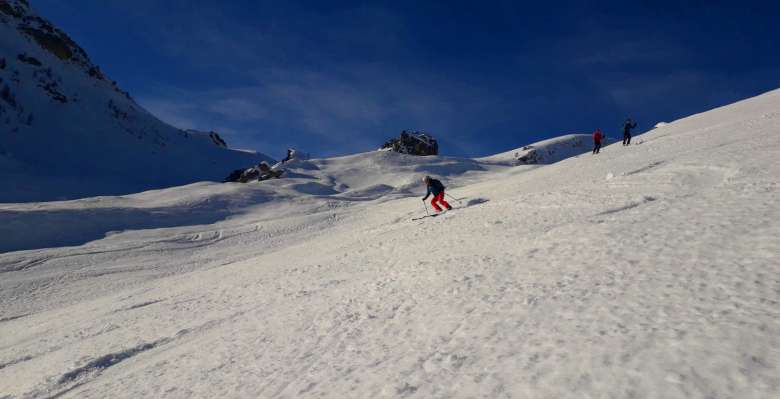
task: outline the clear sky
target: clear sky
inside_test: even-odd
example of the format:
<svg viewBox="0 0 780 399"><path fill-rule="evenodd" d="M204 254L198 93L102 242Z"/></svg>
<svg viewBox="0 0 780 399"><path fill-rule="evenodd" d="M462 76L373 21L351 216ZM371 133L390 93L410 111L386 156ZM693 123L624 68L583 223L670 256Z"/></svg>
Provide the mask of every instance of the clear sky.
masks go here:
<svg viewBox="0 0 780 399"><path fill-rule="evenodd" d="M32 6L79 42L95 62L152 113L177 127L219 131L232 147L255 149L280 159L289 145L321 157L372 150L404 129L427 131L439 138L442 154L476 156L492 154L565 133L589 133L598 127L614 137L626 116L638 120L640 130L780 87L780 5L778 1L528 1L391 1L383 2L211 0L31 0Z"/></svg>

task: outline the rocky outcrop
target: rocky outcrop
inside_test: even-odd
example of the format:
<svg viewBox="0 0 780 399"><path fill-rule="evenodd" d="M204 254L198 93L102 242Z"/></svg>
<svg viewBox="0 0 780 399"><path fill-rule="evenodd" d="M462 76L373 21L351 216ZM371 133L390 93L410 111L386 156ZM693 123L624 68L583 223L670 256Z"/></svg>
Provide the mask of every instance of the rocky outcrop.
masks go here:
<svg viewBox="0 0 780 399"><path fill-rule="evenodd" d="M261 181L276 178L281 178L285 171L278 166L271 167L267 162L264 161L257 165L257 166L246 169L237 169L230 173L223 181L226 182L235 182L246 183L252 181Z"/></svg>
<svg viewBox="0 0 780 399"><path fill-rule="evenodd" d="M409 132L405 130L401 132L398 138L391 139L384 143L380 149L387 149L401 153L421 156L434 155L438 155L438 144L437 140L427 133L419 132Z"/></svg>
<svg viewBox="0 0 780 399"><path fill-rule="evenodd" d="M225 141L220 137L218 133L212 131L212 132L208 133L210 138L214 144L220 147L227 148L227 145Z"/></svg>

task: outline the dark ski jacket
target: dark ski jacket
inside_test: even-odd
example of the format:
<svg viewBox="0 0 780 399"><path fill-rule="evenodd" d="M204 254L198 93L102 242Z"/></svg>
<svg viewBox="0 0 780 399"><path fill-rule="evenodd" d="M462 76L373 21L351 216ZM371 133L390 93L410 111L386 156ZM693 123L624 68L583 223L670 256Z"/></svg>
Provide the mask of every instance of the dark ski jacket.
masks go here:
<svg viewBox="0 0 780 399"><path fill-rule="evenodd" d="M624 135L629 135L631 129L636 128L637 124L636 122L631 123L633 122L631 120L627 120L624 124Z"/></svg>
<svg viewBox="0 0 780 399"><path fill-rule="evenodd" d="M437 196L445 191L445 187L439 180L435 179L430 179L427 185L427 191L426 195L423 200L427 199L431 195Z"/></svg>

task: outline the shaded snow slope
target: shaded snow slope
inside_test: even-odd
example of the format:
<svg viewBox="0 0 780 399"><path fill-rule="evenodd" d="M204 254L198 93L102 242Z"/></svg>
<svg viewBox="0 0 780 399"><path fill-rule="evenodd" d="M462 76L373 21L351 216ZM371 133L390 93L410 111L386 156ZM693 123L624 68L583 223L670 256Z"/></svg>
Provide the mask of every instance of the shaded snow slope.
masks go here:
<svg viewBox="0 0 780 399"><path fill-rule="evenodd" d="M41 210L75 208L87 215L113 206L158 209L181 207L204 211L189 222L183 217L174 225L120 232L78 246L0 253L0 397L25 398L355 397L704 398L771 398L780 390L780 221L778 178L780 171L780 90L674 122L644 134L641 145L604 147L599 155L582 154L551 165L510 167L491 162L366 154L297 163L292 178L245 185L203 183L123 197L106 197L48 204L7 205L2 209L19 217ZM436 218L410 221L422 214L420 174L443 174L458 209ZM202 218L210 201L231 214L214 222Z"/></svg>
<svg viewBox="0 0 780 399"><path fill-rule="evenodd" d="M23 0L0 0L0 178L4 182L0 194L0 202L40 201L104 194L120 194L205 180L221 181L232 169L271 159L265 155L229 150L207 135L180 130L162 122L143 109L90 61L86 53L64 33L35 14Z"/></svg>

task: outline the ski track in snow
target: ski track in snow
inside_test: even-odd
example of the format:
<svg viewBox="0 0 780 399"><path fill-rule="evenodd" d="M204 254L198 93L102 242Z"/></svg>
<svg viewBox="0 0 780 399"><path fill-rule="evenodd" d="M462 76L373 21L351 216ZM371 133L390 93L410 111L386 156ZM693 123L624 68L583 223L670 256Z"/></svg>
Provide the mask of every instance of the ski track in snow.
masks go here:
<svg viewBox="0 0 780 399"><path fill-rule="evenodd" d="M312 161L291 170L307 177L245 185L198 184L103 201L128 202L139 208L200 206L202 198L217 194L223 214L213 221L139 230L127 229L79 245L0 253L0 397L27 398L248 397L573 398L770 398L780 392L780 219L778 188L780 148L779 90L753 99L675 122L635 138L641 145L604 147L599 155L584 154L549 166L530 167L430 158L422 159L379 153ZM440 217L411 221L423 214L419 176L442 173L457 209ZM0 205L20 217L33 208L91 210L88 200L64 203Z"/></svg>

